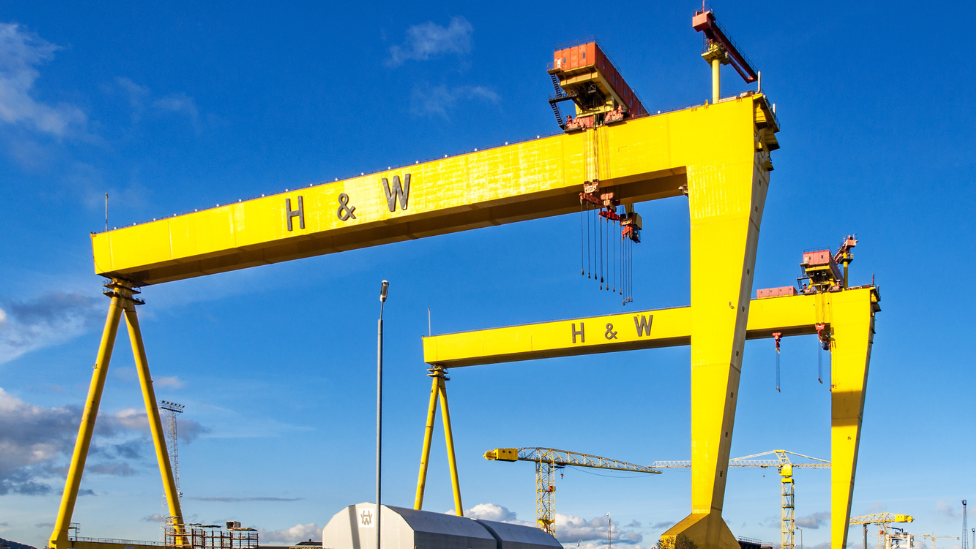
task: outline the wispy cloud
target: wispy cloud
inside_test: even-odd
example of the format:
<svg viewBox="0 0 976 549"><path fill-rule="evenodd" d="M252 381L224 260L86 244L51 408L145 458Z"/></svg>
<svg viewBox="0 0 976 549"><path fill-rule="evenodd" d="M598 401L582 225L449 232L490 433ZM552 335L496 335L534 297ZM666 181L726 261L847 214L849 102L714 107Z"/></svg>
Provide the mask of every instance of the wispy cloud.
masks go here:
<svg viewBox="0 0 976 549"><path fill-rule="evenodd" d="M936 504L936 508L937 512L947 518L951 519L955 519L959 513L957 513L957 509L953 506L949 505L946 500L939 500Z"/></svg>
<svg viewBox="0 0 976 549"><path fill-rule="evenodd" d="M406 39L403 44L390 47L390 56L386 62L387 66L395 67L401 65L408 60L427 60L434 56L444 53L462 55L471 51L472 45L473 25L463 17L453 17L447 26L441 26L431 21L409 27L406 33Z"/></svg>
<svg viewBox="0 0 976 549"><path fill-rule="evenodd" d="M54 292L29 301L0 303L0 364L6 363L32 350L51 345L62 343L90 330L97 325L105 309L99 309L98 304L104 306L104 300L78 293Z"/></svg>
<svg viewBox="0 0 976 549"><path fill-rule="evenodd" d="M248 502L293 502L302 500L305 498L288 498L265 496L259 496L255 497L190 497L186 499L198 501L233 503Z"/></svg>
<svg viewBox="0 0 976 549"><path fill-rule="evenodd" d="M813 529L817 529L822 525L829 523L830 519L830 512L816 512L812 514L804 517L797 517L795 523L802 528Z"/></svg>
<svg viewBox="0 0 976 549"><path fill-rule="evenodd" d="M65 103L51 105L35 99L33 92L34 85L40 74L37 67L53 58L59 47L44 40L15 23L0 23L0 121L9 124L20 125L39 132L60 138L76 133L84 133L88 118L78 107Z"/></svg>
<svg viewBox="0 0 976 549"><path fill-rule="evenodd" d="M556 513L555 522L558 541L566 544L581 542L582 549L596 549L603 547L607 538L608 524L606 517L599 517L588 520L577 516ZM516 513L503 506L491 503L482 503L464 511L464 515L472 518L526 525L535 525L531 522L519 520ZM640 533L627 529L641 526L639 522L634 521L622 528L618 523L612 523L611 539L613 543L633 546L636 549L643 537ZM446 514L456 514L454 509L450 509Z"/></svg>
<svg viewBox="0 0 976 549"><path fill-rule="evenodd" d="M199 110L193 98L181 92L171 94L154 101L153 106L162 110L186 116L190 121L197 132L201 131L199 120Z"/></svg>
<svg viewBox="0 0 976 549"><path fill-rule="evenodd" d="M511 511L506 507L491 503L482 503L464 511L464 515L471 518L518 524L529 525L530 523L518 520L516 513ZM447 514L456 514L455 509L450 509Z"/></svg>
<svg viewBox="0 0 976 549"><path fill-rule="evenodd" d="M62 460L72 452L81 415L81 406L45 407L29 404L0 388L0 495L11 493L26 495L42 495L54 493L55 488L47 482L51 479L64 477L66 470ZM90 457L99 459L87 467L88 471L104 475L131 476L138 472L129 462L141 460L141 449L148 445L148 422L145 413L131 408L112 413L100 412L95 432L97 436L90 452ZM182 430L190 433L191 439L207 429L193 421L181 421ZM85 489L80 495L95 495L91 489Z"/></svg>
<svg viewBox="0 0 976 549"><path fill-rule="evenodd" d="M281 530L266 530L262 528L258 528L258 533L262 542L274 542L278 543L291 544L310 539L315 540L321 539L322 528L317 523L310 523L308 524L297 524L293 527Z"/></svg>
<svg viewBox="0 0 976 549"><path fill-rule="evenodd" d="M153 380L154 387L159 388L164 388L168 387L173 388L181 388L185 386L185 382L181 380L176 376L169 376L157 378Z"/></svg>
<svg viewBox="0 0 976 549"><path fill-rule="evenodd" d="M482 86L459 86L451 88L444 85L434 86L419 86L414 89L411 96L410 111L416 116L439 116L447 120L451 119L449 115L460 101L482 101L496 104L500 98L496 92L489 88Z"/></svg>

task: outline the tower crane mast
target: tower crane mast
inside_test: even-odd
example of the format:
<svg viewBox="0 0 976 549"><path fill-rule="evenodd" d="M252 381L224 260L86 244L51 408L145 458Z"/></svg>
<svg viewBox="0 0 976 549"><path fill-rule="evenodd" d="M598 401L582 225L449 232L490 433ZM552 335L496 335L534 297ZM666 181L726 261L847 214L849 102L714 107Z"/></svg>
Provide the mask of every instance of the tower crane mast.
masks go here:
<svg viewBox="0 0 976 549"><path fill-rule="evenodd" d="M604 457L543 447L527 447L525 448L500 448L487 451L483 456L488 460L515 462L516 461L529 461L535 463L537 523L540 528L555 536L554 483L554 472L567 466L572 466L656 474L660 475L661 471L653 467L634 464Z"/></svg>

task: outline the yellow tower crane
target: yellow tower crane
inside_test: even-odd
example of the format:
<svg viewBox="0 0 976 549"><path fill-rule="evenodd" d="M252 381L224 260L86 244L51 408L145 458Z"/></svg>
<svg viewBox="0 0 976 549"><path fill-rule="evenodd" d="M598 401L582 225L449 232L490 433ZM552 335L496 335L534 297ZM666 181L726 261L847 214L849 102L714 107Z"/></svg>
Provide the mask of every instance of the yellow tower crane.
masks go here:
<svg viewBox="0 0 976 549"><path fill-rule="evenodd" d="M554 484L554 471L569 465L574 466L658 474L662 472L654 468L597 456L548 448L534 447L525 448L501 448L487 451L484 455L485 459L510 462L521 461L535 462L537 524L542 529L555 537Z"/></svg>
<svg viewBox="0 0 976 549"><path fill-rule="evenodd" d="M731 459L728 467L754 467L765 468L776 467L781 478L781 549L791 549L795 547L794 539L795 535L794 491L793 468L830 469L830 462L825 460L783 450L775 450L767 452ZM686 468L691 467L691 461L657 461L650 465L655 468ZM789 455L800 457L814 461L814 463L794 463L790 460ZM777 459L754 459L768 455L775 455Z"/></svg>
<svg viewBox="0 0 976 549"><path fill-rule="evenodd" d="M891 535L889 528L892 523L909 523L914 521L912 515L887 513L876 513L867 515L851 518L849 525L863 525L863 539L864 549L867 549L867 528L869 524L878 524L879 528L879 542L878 549L891 549ZM933 533L930 537L927 533L925 536L935 539L951 539L949 538L935 538Z"/></svg>
<svg viewBox="0 0 976 549"><path fill-rule="evenodd" d="M933 543L932 549L936 549L936 540L941 539L955 540L959 540L959 537L941 536L937 536L934 532L931 534L924 534L920 537L931 539Z"/></svg>

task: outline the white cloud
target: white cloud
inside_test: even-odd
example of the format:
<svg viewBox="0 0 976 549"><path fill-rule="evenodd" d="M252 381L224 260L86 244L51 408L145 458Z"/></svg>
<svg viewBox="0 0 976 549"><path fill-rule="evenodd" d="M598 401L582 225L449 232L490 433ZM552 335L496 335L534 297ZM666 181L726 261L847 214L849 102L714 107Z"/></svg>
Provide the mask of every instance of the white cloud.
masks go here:
<svg viewBox="0 0 976 549"><path fill-rule="evenodd" d="M196 130L199 131L199 111L193 98L181 92L168 95L153 102L153 106L159 109L178 114L182 114L188 117Z"/></svg>
<svg viewBox="0 0 976 549"><path fill-rule="evenodd" d="M398 66L409 60L426 60L433 56L443 53L452 53L460 55L470 52L472 45L473 26L463 17L453 17L448 26L440 26L430 21L422 24L412 26L408 28L406 41L401 45L395 45L390 48L390 56L386 62L387 66Z"/></svg>
<svg viewBox="0 0 976 549"><path fill-rule="evenodd" d="M449 120L449 113L460 100L478 100L496 104L500 98L496 92L489 88L482 86L461 86L450 88L444 85L434 86L429 86L417 87L413 90L411 97L411 113L417 116L437 115Z"/></svg>
<svg viewBox="0 0 976 549"><path fill-rule="evenodd" d="M34 98L33 87L40 75L37 66L52 59L55 51L60 48L23 29L16 23L0 23L0 121L29 127L39 132L60 138L75 133L83 133L87 123L87 116L78 107L65 103L50 105Z"/></svg>
<svg viewBox="0 0 976 549"><path fill-rule="evenodd" d="M556 513L555 522L557 540L566 544L578 543L582 549L598 549L604 547L607 539L608 525L608 520L605 516L589 519ZM465 511L465 516L478 519L489 520L531 526L535 526L535 521L528 522L518 519L516 514L505 507L491 503L481 503ZM611 539L614 544L623 544L631 546L635 549L640 549L639 543L643 540L642 534L626 528L640 527L640 522L634 521L623 528L616 522L612 523ZM454 508L445 514L455 514Z"/></svg>
<svg viewBox="0 0 976 549"><path fill-rule="evenodd" d="M154 387L159 388L171 387L172 388L181 388L185 386L185 382L181 380L176 376L169 376L157 378L153 380Z"/></svg>
<svg viewBox="0 0 976 549"><path fill-rule="evenodd" d="M506 507L490 503L481 503L469 509L465 510L465 516L472 518L492 521L526 525L532 525L528 522L518 520L516 513L511 511ZM455 514L454 509L452 509L446 514Z"/></svg>
<svg viewBox="0 0 976 549"><path fill-rule="evenodd" d="M822 525L830 522L830 512L816 512L812 514L804 517L797 517L795 521L799 527L809 529L817 529Z"/></svg>
<svg viewBox="0 0 976 549"><path fill-rule="evenodd" d="M15 493L27 495L40 495L52 493L55 489L47 481L53 478L63 478L66 471L61 460L72 453L81 415L81 406L43 407L30 404L0 389L0 495ZM96 437L89 453L88 471L105 475L130 476L138 472L129 462L142 460L142 452L149 444L145 432L149 430L146 414L135 409L124 409L113 413L100 413L96 425ZM195 422L182 421L181 437L188 441L207 430ZM185 431L190 438L183 437Z"/></svg>
<svg viewBox="0 0 976 549"><path fill-rule="evenodd" d="M598 542L591 545L600 546L607 539L608 527L608 517L598 517L589 520L572 515L565 515L557 513L555 523L556 532L558 541L565 543L584 542ZM612 543L634 545L640 543L644 537L640 534L631 530L623 529L617 523L613 523L610 531ZM587 547L589 544L583 543L581 547Z"/></svg>
<svg viewBox="0 0 976 549"><path fill-rule="evenodd" d="M322 528L315 523L297 524L291 528L279 530L266 530L262 528L257 529L259 537L263 543L273 542L278 543L291 544L311 539L316 541L321 539Z"/></svg>
<svg viewBox="0 0 976 549"><path fill-rule="evenodd" d="M65 342L96 327L104 311L105 301L78 293L68 293L54 292L28 302L12 302L5 304L4 322L0 323L0 364L6 363L32 350Z"/></svg>
<svg viewBox="0 0 976 549"><path fill-rule="evenodd" d="M954 519L957 518L957 509L953 506L949 505L946 500L938 500L936 504L936 508L937 512L950 519Z"/></svg>

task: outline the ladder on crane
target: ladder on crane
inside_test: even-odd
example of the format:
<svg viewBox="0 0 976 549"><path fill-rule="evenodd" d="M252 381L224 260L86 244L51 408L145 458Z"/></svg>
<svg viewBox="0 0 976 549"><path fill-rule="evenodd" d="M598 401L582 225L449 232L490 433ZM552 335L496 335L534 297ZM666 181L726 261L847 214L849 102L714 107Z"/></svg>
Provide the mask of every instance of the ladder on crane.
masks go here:
<svg viewBox="0 0 976 549"><path fill-rule="evenodd" d="M816 469L830 469L830 461L783 450L774 450L768 452L731 459L728 467L745 467L776 468L781 478L781 549L794 549L795 523L793 468ZM652 468L691 468L691 461L658 461L651 464ZM814 463L794 463L790 460L790 455L811 460ZM776 459L754 459L775 454Z"/></svg>
<svg viewBox="0 0 976 549"><path fill-rule="evenodd" d="M489 460L513 462L518 461L529 461L535 463L537 524L542 529L555 537L554 482L554 472L567 466L573 466L657 474L662 472L652 467L639 465L593 455L539 447L528 447L524 448L500 448L487 451L483 456Z"/></svg>

